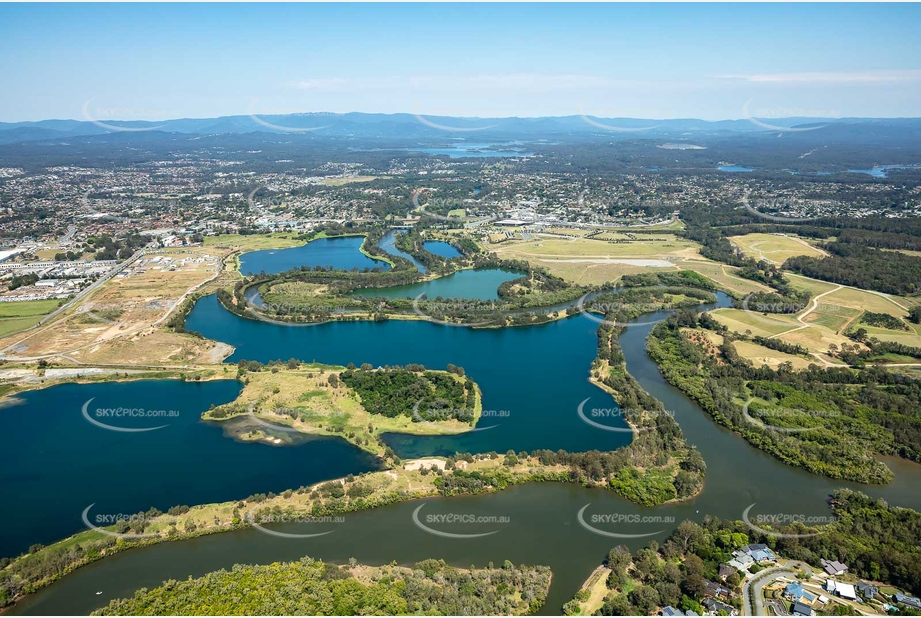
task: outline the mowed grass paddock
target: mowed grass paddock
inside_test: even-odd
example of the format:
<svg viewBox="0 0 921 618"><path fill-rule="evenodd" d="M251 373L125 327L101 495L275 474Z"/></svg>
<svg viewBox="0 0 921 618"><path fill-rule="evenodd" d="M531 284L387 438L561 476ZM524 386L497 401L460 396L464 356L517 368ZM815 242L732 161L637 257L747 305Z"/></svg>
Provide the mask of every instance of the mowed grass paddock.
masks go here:
<svg viewBox="0 0 921 618"><path fill-rule="evenodd" d="M745 256L759 260L763 260L776 264L781 264L791 257L800 256L823 257L825 253L801 238L787 235L756 233L740 236L730 237L730 241L742 250Z"/></svg>
<svg viewBox="0 0 921 618"><path fill-rule="evenodd" d="M814 301L797 314L765 314L737 309L722 309L712 312L715 318L733 331L766 337L775 337L788 343L802 345L812 353L825 354L831 344L838 346L855 343L844 335L849 329L864 328L872 336L884 341L893 341L916 347L921 346L921 326L908 322L906 308L918 303L919 299L891 296L815 280L790 273L785 273L794 288L810 292ZM907 330L896 330L866 325L860 322L860 317L867 311L888 314L901 320ZM755 350L748 350L743 346L739 351L742 356L755 360ZM780 358L781 354L768 350L766 356Z"/></svg>
<svg viewBox="0 0 921 618"><path fill-rule="evenodd" d="M500 258L507 259L525 260L547 269L553 274L580 285L598 285L615 282L625 275L652 270L664 269L679 270L683 258L699 258L698 247L696 243L665 233L653 235L636 234L636 239L616 242L578 237L572 239L546 236L536 236L528 240L509 240L488 245L487 249L495 252Z"/></svg>
<svg viewBox="0 0 921 618"><path fill-rule="evenodd" d="M57 309L65 300L51 299L53 300L41 300L0 303L0 337L15 333L31 327L40 322L42 318Z"/></svg>

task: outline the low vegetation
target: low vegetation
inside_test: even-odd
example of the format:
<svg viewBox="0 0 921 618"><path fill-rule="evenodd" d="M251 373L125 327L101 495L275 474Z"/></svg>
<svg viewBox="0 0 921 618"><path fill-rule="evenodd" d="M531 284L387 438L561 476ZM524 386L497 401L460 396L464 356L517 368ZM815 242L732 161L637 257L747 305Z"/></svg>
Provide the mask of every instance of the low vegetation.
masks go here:
<svg viewBox="0 0 921 618"><path fill-rule="evenodd" d="M223 422L229 435L244 441L262 441L280 445L296 442L300 434L336 435L378 456L394 458L393 452L379 439L382 433L444 434L467 431L476 424L482 407L479 388L459 367L450 364L447 371L431 371L420 365L374 369L371 365L343 367L318 364L303 364L293 358L287 362L275 361L267 365L254 361L240 360L236 376L245 383L243 390L233 402L212 408L203 414L203 419Z"/></svg>
<svg viewBox="0 0 921 618"><path fill-rule="evenodd" d="M232 569L213 572L199 578L182 581L170 580L155 589L141 589L132 598L114 600L92 615L286 615L317 616L404 615L522 615L533 613L543 605L549 590L551 575L549 567L516 566L507 561L501 568L469 569L454 568L439 560L426 560L409 567L394 566L368 567L352 562L347 566L339 566L306 557L298 561L265 565L235 565Z"/></svg>

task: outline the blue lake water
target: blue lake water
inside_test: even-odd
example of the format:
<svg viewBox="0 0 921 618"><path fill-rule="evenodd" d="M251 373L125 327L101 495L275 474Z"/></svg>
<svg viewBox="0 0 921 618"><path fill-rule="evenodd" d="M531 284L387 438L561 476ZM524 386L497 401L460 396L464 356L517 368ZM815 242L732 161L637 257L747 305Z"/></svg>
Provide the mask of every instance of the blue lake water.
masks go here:
<svg viewBox="0 0 921 618"><path fill-rule="evenodd" d="M338 270L390 269L389 264L380 260L373 259L361 253L359 249L364 241L364 237L356 236L316 239L302 246L285 249L272 249L249 252L240 256L240 271L245 275L261 273L274 274L303 266L314 267L331 267Z"/></svg>
<svg viewBox="0 0 921 618"><path fill-rule="evenodd" d="M6 439L0 453L0 483L6 497L0 504L0 556L12 556L38 542L48 543L82 530L81 512L93 503L92 514L134 513L154 507L164 510L179 504L191 505L244 497L254 493L276 491L378 467L373 458L338 438L312 438L300 446L283 448L260 443L244 443L225 437L221 425L201 421L199 416L211 406L233 401L242 387L236 380L197 382L173 380L148 380L134 382L61 385L17 395L0 408ZM92 398L86 410L92 419L121 428L165 427L153 431L130 433L102 429L85 419L81 408ZM143 418L123 410L163 411L160 417Z"/></svg>
<svg viewBox="0 0 921 618"><path fill-rule="evenodd" d="M391 230L381 238L378 244L383 250L392 255L405 258L415 265L420 272L424 274L428 272L426 267L411 255L398 249L395 244L397 234L402 233L395 230Z"/></svg>
<svg viewBox="0 0 921 618"><path fill-rule="evenodd" d="M866 174L876 178L887 178L889 170L898 169L911 169L916 166L910 165L884 165L882 166L875 166L870 169L854 169L848 170L848 172L855 173Z"/></svg>
<svg viewBox="0 0 921 618"><path fill-rule="evenodd" d="M391 150L396 151L418 153L447 156L451 158L515 157L528 157L534 154L521 148L521 144L517 142L501 143L475 143L459 142L450 146L444 147L428 147L424 146L387 149L374 148L374 149L359 150L369 152Z"/></svg>
<svg viewBox="0 0 921 618"><path fill-rule="evenodd" d="M408 148L404 151L446 156L453 158L476 158L499 157L527 157L534 156L532 152L513 150L502 150L490 148L477 149L469 148Z"/></svg>
<svg viewBox="0 0 921 618"><path fill-rule="evenodd" d="M139 382L59 386L23 394L0 411L5 416L7 441L0 453L0 478L9 499L0 504L2 555L32 543L59 538L81 529L80 512L94 502L93 513L131 513L148 508L243 498L250 494L291 488L376 468L376 460L341 440L321 437L290 448L238 442L225 437L220 427L198 420L208 406L233 400L241 386L236 382L143 381ZM596 351L598 323L579 315L534 327L480 330L413 321L341 322L303 327L248 320L224 310L213 295L199 300L188 318L187 328L236 346L229 363L244 359L265 361L291 357L340 364L369 362L373 365L421 363L433 369L458 364L483 388L483 414L476 431L456 436L384 436L400 456L536 449L612 450L629 443L632 433L598 429L580 420L576 410L584 400L586 414L614 429L624 429L611 396L587 382ZM267 536L252 528L125 552L82 568L15 606L12 614L86 613L110 600L172 577L181 579L238 563L265 563L308 555L344 563L351 556L367 564L408 563L433 556L460 566L506 560L552 566L555 578L544 613L556 614L614 542L593 535L576 524L576 512L589 503L601 513L648 515L650 511L604 490L554 483L538 483L485 495L424 501L433 512L462 512L509 516L511 524L497 535L462 543L425 534L412 524L412 513L422 502L401 503L349 515L334 535L294 541ZM889 457L897 478L890 486L868 486L827 479L785 465L716 424L689 399L666 383L643 347L653 323L668 314L653 314L628 327L620 339L628 370L649 393L660 399L709 464L704 493L688 502L657 507L656 514L676 518L655 527L659 542L685 517L699 521L707 514L736 519L753 502L769 512L827 514L826 495L837 487L854 487L898 505L920 508L919 465ZM92 397L92 407L179 410L163 429L133 435L100 429L82 417L81 406ZM151 419L107 418L108 422L134 428L147 426ZM617 531L648 533L641 524L626 524ZM459 297L464 289L459 284L444 293ZM626 541L634 550L649 539ZM728 297L719 293L719 306L729 305ZM284 528L298 533L298 523Z"/></svg>
<svg viewBox="0 0 921 618"><path fill-rule="evenodd" d="M493 429L454 436L423 437L413 436L388 436L386 440L402 458L430 454L452 454L457 451L526 450L545 448L575 450L615 448L629 442L631 433L601 432L578 419L577 406L588 397L593 405L611 407L612 398L588 382L588 371L596 352L596 323L583 317L558 321L535 328L484 329L454 328L422 321L337 322L306 327L284 326L243 319L223 309L213 295L200 300L188 318L188 328L215 340L230 341L237 347L229 362L293 357L343 365L369 363L375 366L415 363L442 370L449 362L462 367L483 389L483 409L495 411L495 423L484 417L480 425L499 425Z"/></svg>
<svg viewBox="0 0 921 618"><path fill-rule="evenodd" d="M382 288L369 288L356 290L352 293L359 296L374 298L378 297L391 298L415 298L424 292L429 300L441 297L486 300L495 300L499 298L497 291L501 284L521 277L523 273L504 269L486 268L487 269L462 270L450 275L429 281L407 285Z"/></svg>
<svg viewBox="0 0 921 618"><path fill-rule="evenodd" d="M747 167L735 165L719 165L718 168L719 171L730 172L751 172L755 169Z"/></svg>
<svg viewBox="0 0 921 618"><path fill-rule="evenodd" d="M446 242L438 241L424 241L423 248L430 253L449 259L451 259L462 256L461 252L452 245Z"/></svg>
<svg viewBox="0 0 921 618"><path fill-rule="evenodd" d="M125 552L82 568L16 606L13 614L86 613L113 599L172 577L182 579L239 563L266 563L308 555L341 563L353 557L366 564L407 563L434 556L460 566L509 559L516 563L549 564L555 574L550 596L541 613L556 614L613 544L577 526L576 513L590 503L594 512L647 516L651 510L627 502L608 491L554 483L538 483L484 495L400 503L350 515L328 536L297 540L273 538L251 528ZM225 311L211 295L200 300L189 317L189 328L237 346L229 361L294 357L340 364L369 362L373 365L423 363L433 368L458 363L483 389L483 408L507 413L481 419L476 431L454 437L386 436L386 441L402 456L548 448L612 450L629 442L631 433L595 429L579 419L576 410L587 399L585 410L596 421L623 430L617 419L602 413L616 408L610 396L586 381L596 346L596 323L579 315L536 327L478 330L407 321L334 323L303 328L247 320ZM665 518L652 531L659 542L684 518L700 521L707 513L736 520L752 502L768 512L827 514L826 495L839 486L854 487L901 505L919 508L918 483L920 465L892 460L897 480L890 486L864 486L819 477L785 465L716 424L683 394L666 384L643 347L653 323L667 314L654 314L629 327L620 340L629 370L646 390L661 400L709 465L704 493L691 500L654 509ZM343 453L312 454L324 440L288 449L223 441L238 450L225 454L207 448L194 471L170 467L172 458L184 459L202 443L174 432L155 450L131 440L132 452L98 456L97 441L61 428L73 442L66 461L82 456L104 480L92 495L103 494L118 509L124 491L168 495L167 503L203 503L214 483L237 481L260 448L271 454L273 472L258 490L266 492L284 483L293 488L318 475L341 476ZM412 524L412 512L421 505L435 513L468 513L508 517L510 523L493 536L461 542L425 534ZM48 498L42 506L48 513L69 513L58 505L56 490L70 479L37 479ZM48 419L32 415L38 402L18 414L27 433L41 432ZM619 533L650 533L648 525L629 523L615 527ZM196 485L196 500L177 497L176 485ZM79 404L89 387L71 386L76 392L67 408ZM44 405L58 409L65 400L49 396ZM307 532L300 523L281 526L286 532ZM232 489L235 498L251 493L246 485ZM650 539L626 540L634 550ZM169 399L157 399L152 405L168 405ZM58 448L61 440L49 440L49 448ZM198 408L215 395L199 398ZM719 294L720 305L727 305L729 298ZM64 458L54 453L59 469ZM82 504L83 493L72 503ZM235 388L221 396L233 397Z"/></svg>

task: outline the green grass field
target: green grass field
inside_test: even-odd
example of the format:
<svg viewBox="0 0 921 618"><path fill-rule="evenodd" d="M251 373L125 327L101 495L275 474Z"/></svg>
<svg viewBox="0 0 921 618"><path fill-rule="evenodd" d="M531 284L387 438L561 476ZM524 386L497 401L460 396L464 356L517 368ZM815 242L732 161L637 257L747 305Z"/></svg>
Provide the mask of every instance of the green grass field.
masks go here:
<svg viewBox="0 0 921 618"><path fill-rule="evenodd" d="M290 233L277 233L273 234L258 234L248 235L228 234L216 236L208 236L204 238L204 246L239 248L243 251L250 251L266 249L282 249L304 245L305 241L296 239L296 234Z"/></svg>
<svg viewBox="0 0 921 618"><path fill-rule="evenodd" d="M813 247L803 240L796 237L774 234L754 233L741 236L730 237L730 241L740 248L747 257L751 257L757 260L764 260L776 264L781 264L791 257L804 255L821 258L824 254L820 250Z"/></svg>
<svg viewBox="0 0 921 618"><path fill-rule="evenodd" d="M44 300L0 303L0 337L15 333L35 325L45 316L59 307L63 300L55 300Z"/></svg>
<svg viewBox="0 0 921 618"><path fill-rule="evenodd" d="M744 334L748 329L754 335L770 337L784 332L801 325L792 316L777 314L764 315L737 309L724 308L712 311L711 315L731 330Z"/></svg>
<svg viewBox="0 0 921 618"><path fill-rule="evenodd" d="M725 290L741 298L750 293L757 292L770 292L771 288L757 282L740 277L734 274L735 268L700 258L692 260L687 260L677 263L680 268L695 271L713 281Z"/></svg>

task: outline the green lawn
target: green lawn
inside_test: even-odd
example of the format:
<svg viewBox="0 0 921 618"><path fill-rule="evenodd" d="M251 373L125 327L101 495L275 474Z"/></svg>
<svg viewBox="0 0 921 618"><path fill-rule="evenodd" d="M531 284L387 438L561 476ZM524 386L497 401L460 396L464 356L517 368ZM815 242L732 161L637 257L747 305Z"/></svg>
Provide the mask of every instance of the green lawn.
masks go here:
<svg viewBox="0 0 921 618"><path fill-rule="evenodd" d="M13 302L6 302L0 303L0 318L4 318L34 316L43 316L49 313L58 307L62 301L53 299L51 300L44 300Z"/></svg>
<svg viewBox="0 0 921 618"><path fill-rule="evenodd" d="M15 333L28 328L38 323L42 318L58 308L64 300L46 300L11 302L0 303L0 337Z"/></svg>

